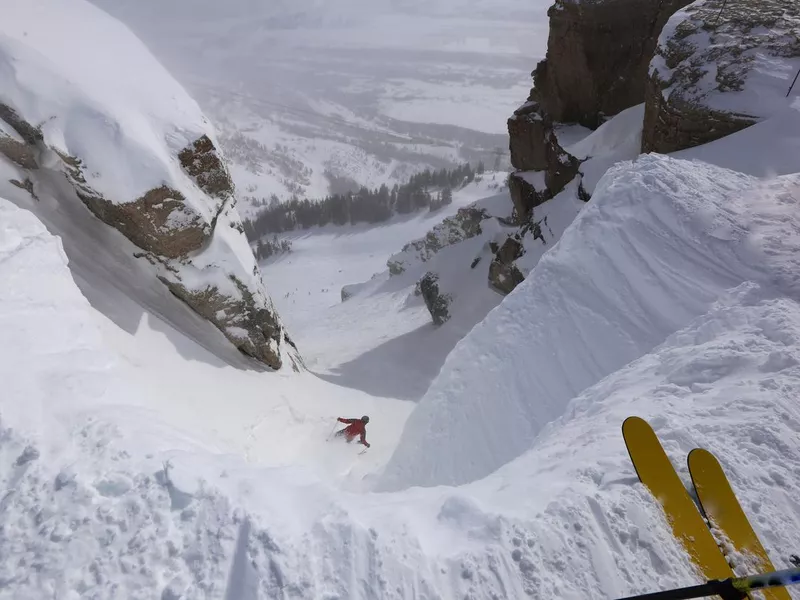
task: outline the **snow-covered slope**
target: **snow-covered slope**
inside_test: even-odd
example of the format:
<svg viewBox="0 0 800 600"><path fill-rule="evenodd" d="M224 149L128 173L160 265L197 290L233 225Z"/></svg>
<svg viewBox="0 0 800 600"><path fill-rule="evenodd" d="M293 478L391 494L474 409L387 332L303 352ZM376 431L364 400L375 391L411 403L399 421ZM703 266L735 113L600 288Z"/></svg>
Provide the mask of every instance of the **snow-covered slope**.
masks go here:
<svg viewBox="0 0 800 600"><path fill-rule="evenodd" d="M132 274L117 273L127 295L154 308L147 298L151 289L166 284L170 291L214 324L237 347L277 369L295 351L284 343L283 330L266 292L235 207L234 188L215 145L217 136L198 106L126 27L84 0L33 0L22 4L10 3L0 26L0 118L5 124L0 135L0 193L38 213L52 231L66 235L68 249L99 245L98 254L76 251L75 267L86 272L103 265L116 272L136 254L149 268L134 267L135 274L149 272L149 280L138 293L124 281ZM125 242L107 234L88 235L98 227L91 213L126 236ZM179 313L183 308L173 299L173 308L158 313ZM124 254L124 260L110 260L111 254Z"/></svg>
<svg viewBox="0 0 800 600"><path fill-rule="evenodd" d="M95 314L73 286L58 242L30 215L0 200L0 275L16 284L0 291L0 348L15 348L0 361L7 393L1 396L0 479L7 490L0 513L0 541L11 559L0 563L1 597L24 599L73 596L249 599L299 597L401 598L524 597L612 598L700 581L651 496L638 484L619 432L620 421L632 412L650 418L679 469L687 451L698 444L718 454L757 530L779 568L800 542L794 470L800 463L796 398L800 359L800 307L776 288L742 284L655 350L584 392L540 434L527 453L482 481L458 488L413 489L391 494L345 493L320 480L326 461L345 458L336 446L320 444L312 468L265 468L243 462L241 456L279 466L274 453L298 436L307 442L324 435L322 419L312 412L344 407L348 395L299 375L249 374L203 364L200 349L187 361L143 327L133 338ZM230 421L244 417L248 404L265 411L250 433L224 440ZM247 391L214 411L215 379ZM781 209L777 199L792 189L775 183L761 194L763 205ZM372 425L403 418L385 413L385 403ZM167 371L174 371L177 385L158 389ZM51 339L60 325L69 336ZM303 455L285 456L293 465ZM278 400L291 391L291 403Z"/></svg>
<svg viewBox="0 0 800 600"><path fill-rule="evenodd" d="M652 155L613 167L599 183L595 195L554 249L547 253L522 285L458 344L408 422L401 441L381 480L381 489L399 489L414 485L460 484L485 476L525 451L546 424L563 414L569 400L587 387L658 345L664 338L707 310L726 290L745 281L762 282L785 294L797 293L796 274L798 179L793 176L766 182L711 166Z"/></svg>
<svg viewBox="0 0 800 600"><path fill-rule="evenodd" d="M405 180L410 173L425 166L438 168L467 160L475 164L480 158L491 168L498 154L506 155L505 120L518 98L528 93L531 58L545 55L548 1L505 0L488 8L470 0L426 2L254 2L243 0L198 4L190 0L172 1L167 9L159 0L93 0L97 5L131 26L198 101L220 130L224 150L233 161L232 173L243 194L258 199L297 193L317 197L326 194L331 183L338 188L356 183L372 187Z"/></svg>
<svg viewBox="0 0 800 600"><path fill-rule="evenodd" d="M476 309L463 323L437 332L421 299L413 294L416 282L424 271L417 269L403 277L389 277L386 260L411 240L419 238L462 208L488 198L505 211L511 205L504 187L504 173L486 173L478 180L453 193L453 203L435 211L396 217L382 225L330 226L283 234L292 244L293 252L261 263L265 278L274 294L275 303L302 351L307 367L325 379L379 396L417 400L423 395L448 353L459 339L502 298L484 285ZM342 302L342 288L350 290L353 296ZM471 255L461 265L468 270L472 259Z"/></svg>

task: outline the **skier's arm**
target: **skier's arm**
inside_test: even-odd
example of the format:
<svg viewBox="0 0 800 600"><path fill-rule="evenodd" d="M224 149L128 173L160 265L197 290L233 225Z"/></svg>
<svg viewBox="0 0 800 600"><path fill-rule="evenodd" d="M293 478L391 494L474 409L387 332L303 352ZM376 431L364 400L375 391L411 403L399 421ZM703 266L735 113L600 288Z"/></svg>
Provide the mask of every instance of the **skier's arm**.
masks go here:
<svg viewBox="0 0 800 600"><path fill-rule="evenodd" d="M366 440L365 431L362 431L360 438L360 443L364 445L368 448L370 447L370 445Z"/></svg>
<svg viewBox="0 0 800 600"><path fill-rule="evenodd" d="M355 422L357 420L355 419L347 419L343 418L339 417L341 418L337 418L337 421L346 424L351 424Z"/></svg>

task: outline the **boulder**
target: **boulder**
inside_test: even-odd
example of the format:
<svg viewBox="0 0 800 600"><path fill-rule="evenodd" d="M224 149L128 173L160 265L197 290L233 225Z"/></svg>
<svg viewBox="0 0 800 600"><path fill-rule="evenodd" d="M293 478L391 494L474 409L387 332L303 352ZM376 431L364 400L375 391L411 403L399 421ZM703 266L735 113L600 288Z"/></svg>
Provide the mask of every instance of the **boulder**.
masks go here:
<svg viewBox="0 0 800 600"><path fill-rule="evenodd" d="M516 169L523 171L545 170L548 166L547 157L545 151L545 139L553 124L540 111L538 103L530 101L515 111L508 121L509 144L511 165Z"/></svg>
<svg viewBox="0 0 800 600"><path fill-rule="evenodd" d="M449 295L441 293L438 283L439 277L436 273L428 272L419 280L419 285L422 297L435 325L440 326L450 319L450 312L449 310L452 299Z"/></svg>
<svg viewBox="0 0 800 600"><path fill-rule="evenodd" d="M718 1L698 0L674 15L664 28L651 64L647 88L642 146L644 152L669 153L707 143L736 132L774 114L790 101L786 96L792 78L800 67L800 7L795 0L738 0L721 7Z"/></svg>
<svg viewBox="0 0 800 600"><path fill-rule="evenodd" d="M524 280L524 276L514 262L524 254L525 250L522 243L513 236L510 236L497 251L489 269L489 283L497 290L505 294L509 293Z"/></svg>
<svg viewBox="0 0 800 600"><path fill-rule="evenodd" d="M198 187L211 196L224 199L231 197L234 192L233 183L221 158L210 138L204 134L180 152L178 156L181 166L194 180Z"/></svg>

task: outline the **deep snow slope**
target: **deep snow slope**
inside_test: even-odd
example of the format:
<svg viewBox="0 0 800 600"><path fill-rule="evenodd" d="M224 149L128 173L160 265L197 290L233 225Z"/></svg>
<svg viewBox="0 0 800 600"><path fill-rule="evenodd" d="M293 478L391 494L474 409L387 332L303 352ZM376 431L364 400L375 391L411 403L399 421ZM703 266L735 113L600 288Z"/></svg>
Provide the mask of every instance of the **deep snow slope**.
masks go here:
<svg viewBox="0 0 800 600"><path fill-rule="evenodd" d="M705 311L727 289L746 281L762 282L785 294L796 294L797 208L797 178L789 176L765 182L703 163L694 163L648 154L631 163L616 164L601 180L591 201L553 249L545 255L523 284L457 345L407 423L400 444L380 480L379 489L400 489L415 485L460 484L483 477L526 450L545 425L565 412L568 401L587 387L658 345L664 338Z"/></svg>
<svg viewBox="0 0 800 600"><path fill-rule="evenodd" d="M295 192L317 198L327 193L332 174L339 186L357 183L371 187L403 181L410 173L425 166L440 167L457 162L482 160L491 168L498 152L502 155L501 169L507 167L506 117L529 89L531 58L545 56L549 0L505 0L487 7L470 0L438 0L434 2L368 2L348 0L334 4L307 0L296 2L254 2L247 0L197 3L191 0L173 0L166 9L159 0L94 0L95 4L129 25L199 102L220 129L225 153L233 160L232 173L243 193L256 198L285 197Z"/></svg>
<svg viewBox="0 0 800 600"><path fill-rule="evenodd" d="M0 289L0 368L6 392L0 398L0 481L6 491L0 513L0 545L11 559L0 562L0 599L31 600L44 597L163 598L250 600L257 598L385 598L389 599L521 597L610 598L699 582L686 555L672 537L654 499L637 483L618 429L627 414L638 413L652 421L679 469L689 448L707 446L719 456L777 567L800 543L795 470L800 462L800 414L795 403L800 379L800 306L774 287L743 284L652 352L585 391L538 437L530 451L482 481L458 488L416 489L387 494L342 492L312 468L281 468L280 463L246 464L242 438L260 439L273 453L292 439L273 429L225 442L221 433L202 427L202 413L216 414L215 426L225 430L261 388L258 404L297 438L321 434L309 408L344 408L346 399L331 386L313 387L306 375L247 374L204 362L203 351L185 339L185 358L159 342L160 334L145 327L132 337L95 313L72 284L60 245L33 216L0 199L0 277L15 284ZM776 211L794 212L797 204L785 198L797 178L764 189L761 201ZM217 379L238 384L247 397L222 397ZM326 444L315 449L316 456L329 459L351 448ZM186 409L179 420L168 412L184 386ZM292 403L273 402L291 390ZM160 388L170 370L175 384Z"/></svg>

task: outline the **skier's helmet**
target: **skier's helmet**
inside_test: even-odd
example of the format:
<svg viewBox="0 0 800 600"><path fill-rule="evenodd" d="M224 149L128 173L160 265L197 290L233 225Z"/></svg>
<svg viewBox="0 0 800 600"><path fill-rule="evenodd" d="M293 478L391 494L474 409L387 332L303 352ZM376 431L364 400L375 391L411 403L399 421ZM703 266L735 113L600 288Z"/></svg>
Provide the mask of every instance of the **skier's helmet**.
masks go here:
<svg viewBox="0 0 800 600"><path fill-rule="evenodd" d="M361 420L364 424L367 424L369 421L369 417L367 416L363 416L362 415Z"/></svg>

